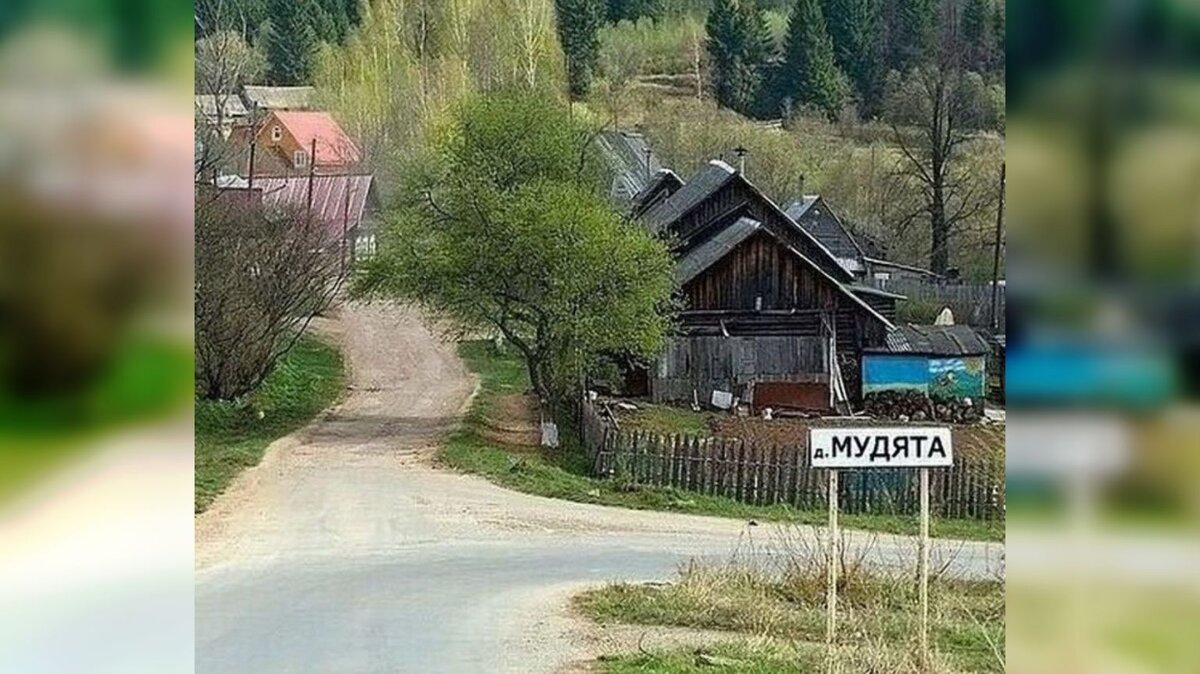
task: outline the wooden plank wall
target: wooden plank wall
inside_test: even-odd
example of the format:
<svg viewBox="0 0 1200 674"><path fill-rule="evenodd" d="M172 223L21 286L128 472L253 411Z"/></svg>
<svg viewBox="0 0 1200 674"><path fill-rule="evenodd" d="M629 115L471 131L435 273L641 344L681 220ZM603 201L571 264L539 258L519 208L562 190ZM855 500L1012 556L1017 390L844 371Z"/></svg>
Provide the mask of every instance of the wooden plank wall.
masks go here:
<svg viewBox="0 0 1200 674"><path fill-rule="evenodd" d="M670 339L651 379L651 396L656 402L693 400L693 390L702 403L709 402L713 389L740 393L741 388L754 381L828 382L828 340L822 337L808 336L746 337L689 336Z"/></svg>

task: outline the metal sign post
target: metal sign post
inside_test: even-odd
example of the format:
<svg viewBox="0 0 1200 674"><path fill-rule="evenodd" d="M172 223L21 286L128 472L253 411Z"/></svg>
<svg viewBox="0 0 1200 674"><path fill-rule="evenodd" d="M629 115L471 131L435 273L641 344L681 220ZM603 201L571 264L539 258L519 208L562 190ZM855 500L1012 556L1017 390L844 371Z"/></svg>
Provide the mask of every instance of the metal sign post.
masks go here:
<svg viewBox="0 0 1200 674"><path fill-rule="evenodd" d="M838 469L905 468L919 468L920 527L918 557L921 671L928 671L930 663L928 640L929 628L929 606L928 587L930 542L929 538L930 516L929 467L949 467L954 463L950 429L943 427L903 427L898 428L830 428L812 429L810 433L810 463L814 468L829 468L829 564L827 572L827 671L831 674L836 671L836 611L839 551L838 528Z"/></svg>

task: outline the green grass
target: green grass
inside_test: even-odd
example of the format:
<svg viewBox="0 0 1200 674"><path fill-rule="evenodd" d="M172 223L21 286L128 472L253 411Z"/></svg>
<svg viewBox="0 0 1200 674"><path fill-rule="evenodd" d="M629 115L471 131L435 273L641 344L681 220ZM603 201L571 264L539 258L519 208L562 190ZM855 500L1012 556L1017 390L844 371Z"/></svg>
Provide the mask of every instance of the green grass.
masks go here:
<svg viewBox="0 0 1200 674"><path fill-rule="evenodd" d="M182 412L191 397L193 364L191 348L185 343L156 336L142 335L130 339L114 354L111 364L88 387L47 398L31 399L0 393L0 500L12 496L69 461L89 446L89 440L108 432Z"/></svg>
<svg viewBox="0 0 1200 674"><path fill-rule="evenodd" d="M332 403L343 389L343 362L337 350L311 337L303 337L280 362L258 391L242 401L197 401L195 408L195 512L202 513L239 472L258 463L271 442L299 428Z"/></svg>
<svg viewBox="0 0 1200 674"><path fill-rule="evenodd" d="M741 564L710 566L692 564L681 571L676 582L668 585L613 584L581 594L575 601L581 612L597 622L671 626L729 632L732 640L720 646L722 656L744 661L743 671L797 671L797 665L822 656L825 628L823 561L797 553L788 567L769 569ZM910 578L900 575L889 577L854 571L845 576L840 591L840 631L844 671L910 671L918 658L913 644L918 627L916 590ZM1000 672L1004 670L1005 598L1002 581L970 582L940 580L931 585L931 650L935 653L939 672ZM668 651L660 653L628 655L609 662L607 671L690 672L696 658L689 651Z"/></svg>
<svg viewBox="0 0 1200 674"><path fill-rule="evenodd" d="M623 489L619 481L590 478L588 460L573 433L563 432L563 448L548 451L505 447L485 437L480 431L481 425L500 396L524 392L528 387L527 375L521 360L512 351L497 351L490 342L477 341L460 344L459 352L469 368L480 377L480 389L462 426L448 437L438 456L445 465L464 472L480 475L499 485L522 492L572 501L644 510L657 510L749 520L820 525L828 520L824 511L802 511L786 505L756 506L723 497L704 495L673 488L642 487L634 490ZM937 537L1000 541L1004 539L1004 523L935 519L930 529ZM843 515L839 521L844 527L915 536L919 523L914 516L885 515ZM665 413L659 412L658 422L664 422Z"/></svg>

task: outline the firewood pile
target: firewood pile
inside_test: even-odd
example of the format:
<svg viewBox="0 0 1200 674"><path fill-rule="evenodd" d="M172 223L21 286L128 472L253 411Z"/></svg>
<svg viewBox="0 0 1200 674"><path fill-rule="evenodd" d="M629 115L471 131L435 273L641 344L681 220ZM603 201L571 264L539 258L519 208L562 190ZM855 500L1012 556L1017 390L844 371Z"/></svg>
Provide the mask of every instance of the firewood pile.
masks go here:
<svg viewBox="0 0 1200 674"><path fill-rule="evenodd" d="M880 391L867 394L864 399L865 412L873 417L906 421L937 421L962 424L974 423L983 416L983 400L942 398L934 399L923 393L916 391Z"/></svg>

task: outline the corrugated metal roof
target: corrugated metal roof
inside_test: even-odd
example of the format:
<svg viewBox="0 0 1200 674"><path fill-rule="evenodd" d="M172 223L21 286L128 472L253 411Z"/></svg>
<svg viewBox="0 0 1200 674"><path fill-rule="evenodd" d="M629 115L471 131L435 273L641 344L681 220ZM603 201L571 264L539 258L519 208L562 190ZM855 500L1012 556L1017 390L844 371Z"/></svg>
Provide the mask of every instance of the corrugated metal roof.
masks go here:
<svg viewBox="0 0 1200 674"><path fill-rule="evenodd" d="M682 285L693 279L755 233L761 229L761 223L751 218L742 217L699 246L687 253L677 264L675 274L676 281Z"/></svg>
<svg viewBox="0 0 1200 674"><path fill-rule="evenodd" d="M801 218L814 203L820 198L814 195L806 195L792 202L785 210L788 216L795 220Z"/></svg>
<svg viewBox="0 0 1200 674"><path fill-rule="evenodd" d="M981 355L989 353L991 349L986 340L970 326L964 325L936 326L910 324L899 326L888 332L886 339L887 351L894 353L905 353L940 356L958 356Z"/></svg>
<svg viewBox="0 0 1200 674"><path fill-rule="evenodd" d="M633 198L633 208L635 212L639 209L643 208L647 199L662 187L668 183L673 183L673 190L677 190L683 186L684 182L679 176L669 169L663 169L659 170L653 177L651 181Z"/></svg>
<svg viewBox="0 0 1200 674"><path fill-rule="evenodd" d="M331 235L339 239L344 231L350 231L361 225L373 177L369 175L331 175L327 176L313 176L312 181L312 206L315 218L325 223ZM284 206L303 209L307 207L308 200L309 178L305 176L273 177L256 177L253 182L253 188L263 190L263 204L270 206Z"/></svg>
<svg viewBox="0 0 1200 674"><path fill-rule="evenodd" d="M723 186L735 175L734 169L724 162L717 160L711 160L708 165L669 198L655 205L644 214L643 218L653 233L660 233L669 225Z"/></svg>
<svg viewBox="0 0 1200 674"><path fill-rule="evenodd" d="M265 110L307 110L312 107L315 96L315 88L308 86L286 87L247 85L242 88L246 103L251 107L256 106Z"/></svg>
<svg viewBox="0 0 1200 674"><path fill-rule="evenodd" d="M608 131L600 134L595 141L610 169L612 180L609 197L620 204L627 204L647 187L652 177L663 168L657 157L651 152L645 139L641 134L625 131Z"/></svg>

